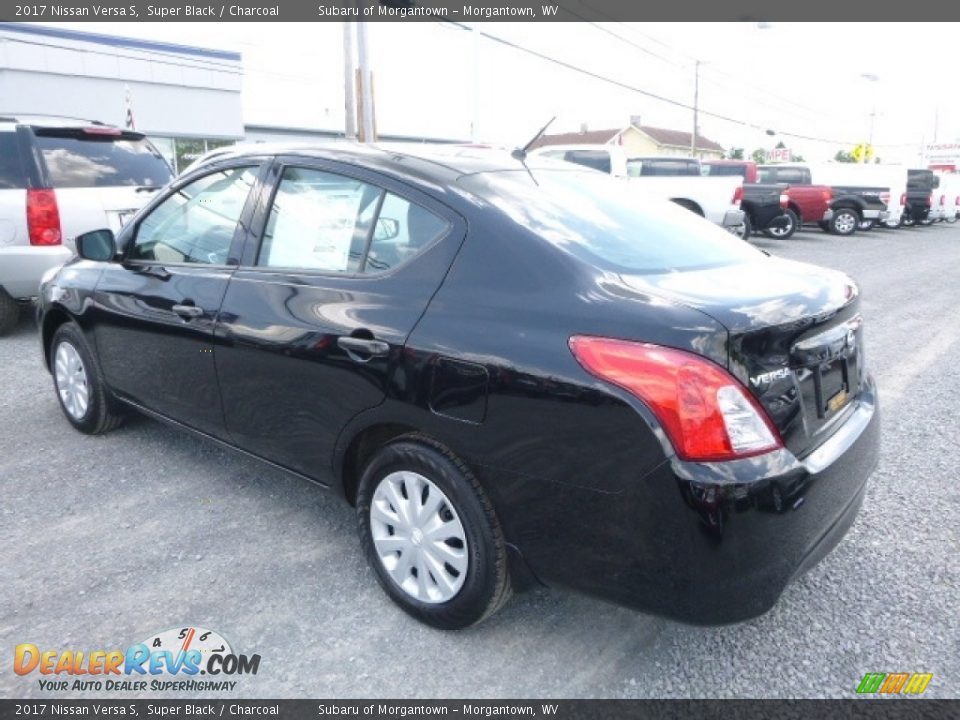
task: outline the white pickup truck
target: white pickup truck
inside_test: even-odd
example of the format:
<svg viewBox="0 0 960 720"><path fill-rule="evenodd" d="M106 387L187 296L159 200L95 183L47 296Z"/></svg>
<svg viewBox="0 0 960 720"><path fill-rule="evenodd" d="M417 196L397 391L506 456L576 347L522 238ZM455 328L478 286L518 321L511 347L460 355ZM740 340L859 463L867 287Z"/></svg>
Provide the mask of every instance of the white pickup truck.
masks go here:
<svg viewBox="0 0 960 720"><path fill-rule="evenodd" d="M745 228L744 213L740 207L743 190L741 176L701 176L699 161L695 158L675 157L628 157L621 146L613 145L564 145L546 147L532 151L529 155L556 159L571 162L615 176L627 178L650 194L672 201L735 233L741 234Z"/></svg>

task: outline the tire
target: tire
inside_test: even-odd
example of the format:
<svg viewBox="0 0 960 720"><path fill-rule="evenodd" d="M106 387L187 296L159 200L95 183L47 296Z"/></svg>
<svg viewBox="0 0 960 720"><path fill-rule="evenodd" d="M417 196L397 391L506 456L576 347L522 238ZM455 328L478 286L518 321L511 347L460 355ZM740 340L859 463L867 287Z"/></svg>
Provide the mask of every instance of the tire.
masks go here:
<svg viewBox="0 0 960 720"><path fill-rule="evenodd" d="M749 240L749 239L753 233L753 224L748 214L744 214L744 219L742 224L736 228L734 233L740 238L745 241Z"/></svg>
<svg viewBox="0 0 960 720"><path fill-rule="evenodd" d="M901 219L901 227L912 227L915 225L915 221L913 217L909 213L905 213Z"/></svg>
<svg viewBox="0 0 960 720"><path fill-rule="evenodd" d="M800 223L799 218L793 210L787 209L784 214L788 217L790 223L787 227L781 228L767 228L762 232L769 238L785 240L792 237L799 227Z"/></svg>
<svg viewBox="0 0 960 720"><path fill-rule="evenodd" d="M867 232L874 229L877 225L877 220L862 220L858 225L857 229L860 231Z"/></svg>
<svg viewBox="0 0 960 720"><path fill-rule="evenodd" d="M831 233L841 236L849 236L855 233L860 222L860 216L855 210L848 208L842 208L835 211L829 223L829 228Z"/></svg>
<svg viewBox="0 0 960 720"><path fill-rule="evenodd" d="M82 332L75 323L67 322L59 327L54 334L50 346L50 361L55 391L66 419L80 432L91 435L106 433L116 428L123 420L108 392L98 365ZM80 401L85 394L85 402Z"/></svg>
<svg viewBox="0 0 960 720"><path fill-rule="evenodd" d="M511 596L505 541L493 508L475 477L451 452L428 438L409 434L381 448L364 469L358 488L356 510L362 548L383 590L401 609L418 620L439 629L458 630L480 622L496 612ZM441 529L446 537L442 543L436 535L431 548L419 522L404 523L403 507L419 513L433 501L438 503L423 525ZM442 558L461 566L438 562ZM410 561L401 560L409 553Z"/></svg>
<svg viewBox="0 0 960 720"><path fill-rule="evenodd" d="M20 312L19 304L12 298L0 287L0 336L7 334L13 330L19 322Z"/></svg>

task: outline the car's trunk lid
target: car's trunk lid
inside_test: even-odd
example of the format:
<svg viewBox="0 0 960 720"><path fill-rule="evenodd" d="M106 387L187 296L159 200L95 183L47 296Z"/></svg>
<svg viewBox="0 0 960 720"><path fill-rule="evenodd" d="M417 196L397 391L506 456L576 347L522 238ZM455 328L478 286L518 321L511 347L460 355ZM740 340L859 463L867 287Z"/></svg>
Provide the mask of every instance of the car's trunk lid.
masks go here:
<svg viewBox="0 0 960 720"><path fill-rule="evenodd" d="M768 258L759 261L708 269L649 275L629 275L622 278L631 286L698 309L723 324L728 330L728 366L765 408L789 450L800 458L825 440L859 395L863 376L862 327L856 283L843 273L785 260Z"/></svg>

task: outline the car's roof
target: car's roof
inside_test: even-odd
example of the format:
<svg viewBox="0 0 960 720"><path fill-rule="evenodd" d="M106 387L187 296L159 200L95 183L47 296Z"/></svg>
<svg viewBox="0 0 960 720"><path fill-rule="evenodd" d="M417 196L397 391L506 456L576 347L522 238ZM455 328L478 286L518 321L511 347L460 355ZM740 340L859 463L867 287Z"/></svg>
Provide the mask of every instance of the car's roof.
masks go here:
<svg viewBox="0 0 960 720"><path fill-rule="evenodd" d="M377 144L371 145L342 141L332 141L324 143L264 143L239 145L233 148L221 148L206 161L202 160L191 168L206 164L250 157L292 155L345 162L359 166L405 174L410 173L439 175L451 181L463 175L508 170L524 170L525 164L502 148L462 145ZM530 156L526 159L526 167L544 167L556 169L557 164Z"/></svg>

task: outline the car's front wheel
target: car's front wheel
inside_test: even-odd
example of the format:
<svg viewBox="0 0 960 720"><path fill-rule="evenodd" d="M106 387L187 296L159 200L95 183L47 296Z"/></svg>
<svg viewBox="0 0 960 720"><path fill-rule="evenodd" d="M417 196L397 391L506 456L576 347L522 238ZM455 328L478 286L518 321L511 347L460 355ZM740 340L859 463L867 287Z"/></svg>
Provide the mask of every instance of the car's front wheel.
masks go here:
<svg viewBox="0 0 960 720"><path fill-rule="evenodd" d="M452 453L426 438L414 435L391 442L376 453L363 472L357 495L357 516L362 545L383 589L404 611L421 621L440 629L459 629L480 622L501 607L511 595L504 538L492 506L476 479Z"/></svg>
<svg viewBox="0 0 960 720"><path fill-rule="evenodd" d="M60 326L54 334L50 348L50 364L57 396L66 418L78 430L87 434L100 434L112 430L122 421L122 417L112 405L101 374L80 328L71 321Z"/></svg>

